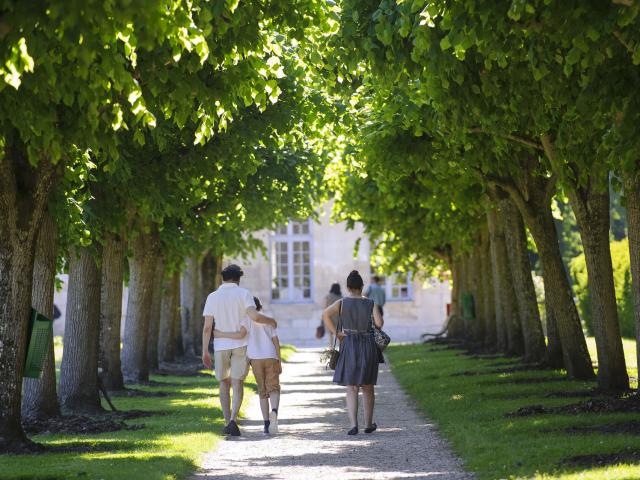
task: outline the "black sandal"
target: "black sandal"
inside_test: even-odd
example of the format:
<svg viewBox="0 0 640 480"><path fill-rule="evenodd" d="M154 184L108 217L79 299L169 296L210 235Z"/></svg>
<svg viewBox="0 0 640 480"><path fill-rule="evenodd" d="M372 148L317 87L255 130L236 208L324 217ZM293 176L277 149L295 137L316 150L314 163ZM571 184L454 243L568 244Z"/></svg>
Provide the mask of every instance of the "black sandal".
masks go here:
<svg viewBox="0 0 640 480"><path fill-rule="evenodd" d="M357 435L358 433L358 428L359 427L355 426L347 432L347 435Z"/></svg>
<svg viewBox="0 0 640 480"><path fill-rule="evenodd" d="M368 434L372 433L377 430L377 425L378 424L374 423L369 427L366 427L364 430L365 433Z"/></svg>

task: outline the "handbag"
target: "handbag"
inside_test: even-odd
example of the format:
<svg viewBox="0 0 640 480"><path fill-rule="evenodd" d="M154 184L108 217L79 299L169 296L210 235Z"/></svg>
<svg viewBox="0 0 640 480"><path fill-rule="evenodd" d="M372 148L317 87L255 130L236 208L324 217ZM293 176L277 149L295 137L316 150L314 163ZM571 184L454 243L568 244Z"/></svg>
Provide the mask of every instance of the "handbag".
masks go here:
<svg viewBox="0 0 640 480"><path fill-rule="evenodd" d="M373 314L372 315L372 320L373 334L374 340L381 353L388 346L391 340L388 334L387 334L376 326Z"/></svg>
<svg viewBox="0 0 640 480"><path fill-rule="evenodd" d="M375 342L380 351L384 351L384 350L389 344L391 339L390 339L389 335L380 329L374 326L373 334Z"/></svg>
<svg viewBox="0 0 640 480"><path fill-rule="evenodd" d="M317 339L320 339L324 337L325 333L325 327L323 323L321 322L319 326L316 328L316 332L315 335Z"/></svg>

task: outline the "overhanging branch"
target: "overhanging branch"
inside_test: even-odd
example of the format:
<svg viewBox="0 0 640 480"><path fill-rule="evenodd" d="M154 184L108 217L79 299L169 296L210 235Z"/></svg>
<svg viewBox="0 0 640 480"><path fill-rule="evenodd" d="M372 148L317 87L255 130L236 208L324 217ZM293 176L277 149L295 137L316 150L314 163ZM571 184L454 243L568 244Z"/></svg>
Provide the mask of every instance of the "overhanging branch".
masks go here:
<svg viewBox="0 0 640 480"><path fill-rule="evenodd" d="M511 134L495 134L488 132L480 127L476 127L476 128L469 129L471 133L483 133L489 135L493 135L525 145L540 151L543 151L543 146L531 139Z"/></svg>

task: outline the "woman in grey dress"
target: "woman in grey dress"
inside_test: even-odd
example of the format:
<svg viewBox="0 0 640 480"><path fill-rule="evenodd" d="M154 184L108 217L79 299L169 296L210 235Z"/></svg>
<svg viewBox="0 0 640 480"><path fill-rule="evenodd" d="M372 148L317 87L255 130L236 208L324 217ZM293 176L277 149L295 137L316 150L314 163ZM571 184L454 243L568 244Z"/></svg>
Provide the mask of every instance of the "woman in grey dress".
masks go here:
<svg viewBox="0 0 640 480"><path fill-rule="evenodd" d="M323 320L328 331L337 336L341 340L340 350L333 381L347 387L347 405L351 427L347 434L354 435L358 433L357 415L358 411L358 392L361 387L363 393L363 403L365 423L364 433L373 433L378 426L373 422L374 398L374 387L377 381L380 354L373 336L373 327L382 328L383 324L383 318L373 301L362 296L363 280L359 273L354 270L349 275L347 279L347 287L349 294L324 310L323 315ZM338 314L340 321L337 330L330 318Z"/></svg>

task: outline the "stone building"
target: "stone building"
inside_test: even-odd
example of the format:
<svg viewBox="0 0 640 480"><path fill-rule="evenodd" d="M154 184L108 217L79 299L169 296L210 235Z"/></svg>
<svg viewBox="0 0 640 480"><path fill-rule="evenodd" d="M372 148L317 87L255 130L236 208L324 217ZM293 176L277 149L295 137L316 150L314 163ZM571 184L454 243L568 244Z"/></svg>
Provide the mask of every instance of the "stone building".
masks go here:
<svg viewBox="0 0 640 480"><path fill-rule="evenodd" d="M343 293L346 294L346 277L351 270L356 269L363 275L366 289L372 275L370 260L370 244L363 231L362 225L358 225L352 230L347 230L345 223L334 223L330 221L331 204L327 203L321 208L318 221L309 220L299 222L293 221L279 227L274 231L260 231L257 235L265 244L267 253L265 257L260 253L248 260L234 259L225 259L225 264L233 262L241 265L245 273L241 285L251 290L261 301L265 307L265 313L271 314L279 321L279 335L282 341L299 345L317 345L321 343L313 338L319 323L326 296L333 282L340 283ZM446 318L446 309L450 299L450 288L448 282L441 282L434 279L425 282L415 279L410 275L395 275L384 278L387 300L385 308L385 331L391 336L393 341L418 341L422 333L440 330ZM359 240L359 246L355 258L353 253Z"/></svg>

